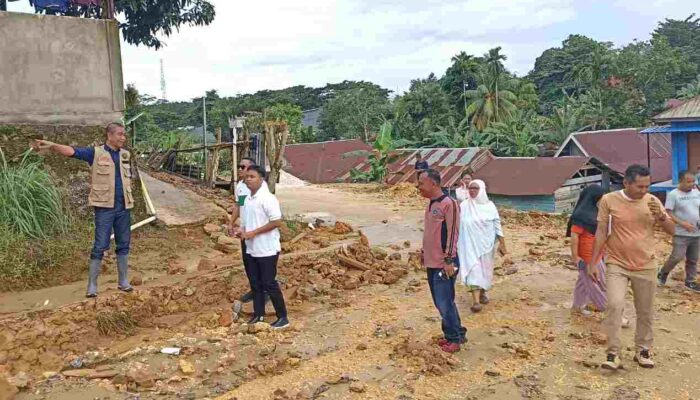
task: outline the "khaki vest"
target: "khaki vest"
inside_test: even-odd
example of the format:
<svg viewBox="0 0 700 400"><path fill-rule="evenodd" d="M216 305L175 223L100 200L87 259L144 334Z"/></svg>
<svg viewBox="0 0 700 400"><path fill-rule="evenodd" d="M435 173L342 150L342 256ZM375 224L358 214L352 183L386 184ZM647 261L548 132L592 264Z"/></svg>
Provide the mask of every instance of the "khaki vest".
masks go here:
<svg viewBox="0 0 700 400"><path fill-rule="evenodd" d="M91 188L88 200L89 206L108 208L114 208L116 174L115 173L115 166L109 152L102 146L96 146L92 167ZM126 209L132 209L134 204L131 184L132 174L132 166L129 152L123 149L119 151L120 169Z"/></svg>

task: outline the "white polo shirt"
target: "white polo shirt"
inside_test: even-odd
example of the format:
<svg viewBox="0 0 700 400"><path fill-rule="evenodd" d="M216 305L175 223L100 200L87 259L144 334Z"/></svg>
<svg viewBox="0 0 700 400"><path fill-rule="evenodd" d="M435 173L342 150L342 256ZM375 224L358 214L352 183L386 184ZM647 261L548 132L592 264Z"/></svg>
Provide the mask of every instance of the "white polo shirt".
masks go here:
<svg viewBox="0 0 700 400"><path fill-rule="evenodd" d="M245 183L244 180L240 180L236 185L235 190L235 196L236 204L238 204L240 209L239 212L239 216L243 216L243 206L245 199L251 195L251 191ZM262 186L267 188L267 184L264 180Z"/></svg>
<svg viewBox="0 0 700 400"><path fill-rule="evenodd" d="M279 202L275 196L270 192L267 185L263 184L254 195L252 194L246 197L244 205L241 211L241 224L245 231L251 231L259 228L267 224L272 221L276 221L282 219L282 214ZM273 256L281 252L280 235L279 230L275 228L271 231L256 236L252 239L246 240L246 253L254 257L268 257Z"/></svg>

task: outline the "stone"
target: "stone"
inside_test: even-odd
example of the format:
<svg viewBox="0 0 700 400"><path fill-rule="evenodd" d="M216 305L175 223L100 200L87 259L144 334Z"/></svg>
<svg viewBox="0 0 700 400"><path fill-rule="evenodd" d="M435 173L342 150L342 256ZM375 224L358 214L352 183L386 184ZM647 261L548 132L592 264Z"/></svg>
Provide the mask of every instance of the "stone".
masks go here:
<svg viewBox="0 0 700 400"><path fill-rule="evenodd" d="M209 224L205 224L203 228L205 232L205 233L210 234L217 232L222 232L222 230L223 230L221 226L215 224L207 223Z"/></svg>
<svg viewBox="0 0 700 400"><path fill-rule="evenodd" d="M9 379L9 383L11 384L18 389L26 389L30 386L31 380L27 373L21 371Z"/></svg>
<svg viewBox="0 0 700 400"><path fill-rule="evenodd" d="M291 357L286 360L286 364L292 367L298 366L299 365L301 360L299 358L293 357Z"/></svg>
<svg viewBox="0 0 700 400"><path fill-rule="evenodd" d="M62 372L63 375L67 377L77 377L79 378L84 377L88 377L92 374L98 372L94 369L75 369L73 370L67 370Z"/></svg>
<svg viewBox="0 0 700 400"><path fill-rule="evenodd" d="M181 359L178 364L179 370L183 373L187 375L194 374L195 370L194 366L189 362L183 359Z"/></svg>
<svg viewBox="0 0 700 400"><path fill-rule="evenodd" d="M380 260L384 260L388 257L388 253L383 249L379 247L376 246L371 248L372 255L377 259Z"/></svg>
<svg viewBox="0 0 700 400"><path fill-rule="evenodd" d="M236 238L231 237L221 235L223 236L218 237L217 242L217 244L226 245L238 245L240 244L240 240Z"/></svg>
<svg viewBox="0 0 700 400"><path fill-rule="evenodd" d="M351 392L358 393L364 393L366 390L366 385L363 384L359 382L352 382L349 388Z"/></svg>
<svg viewBox="0 0 700 400"><path fill-rule="evenodd" d="M233 322L233 316L231 311L227 310L225 310L220 313L218 321L220 327L229 327Z"/></svg>
<svg viewBox="0 0 700 400"><path fill-rule="evenodd" d="M194 295L196 291L195 288L191 287L187 287L184 294L186 297L190 297Z"/></svg>
<svg viewBox="0 0 700 400"><path fill-rule="evenodd" d="M136 363L133 367L129 369L126 375L127 380L133 382L137 385L144 388L149 388L154 386L156 378L156 375L149 369L147 365L139 363ZM114 383L117 384L116 379L119 376L115 376L115 380Z"/></svg>
<svg viewBox="0 0 700 400"><path fill-rule="evenodd" d="M215 269L216 269L216 264L213 260L206 258L201 258L196 269L200 272L204 272L211 271Z"/></svg>
<svg viewBox="0 0 700 400"><path fill-rule="evenodd" d="M499 371L495 370L486 370L485 373L485 375L493 377L497 377L501 375L501 374Z"/></svg>
<svg viewBox="0 0 700 400"><path fill-rule="evenodd" d="M86 377L89 379L110 379L118 375L118 372L114 370L105 370L103 371L96 371L88 376Z"/></svg>
<svg viewBox="0 0 700 400"><path fill-rule="evenodd" d="M363 351L367 349L367 345L365 343L361 343L359 344L358 344L356 348L357 348L357 350Z"/></svg>
<svg viewBox="0 0 700 400"><path fill-rule="evenodd" d="M7 400L14 400L17 393L18 393L18 389L4 378L4 377L0 375L0 399Z"/></svg>
<svg viewBox="0 0 700 400"><path fill-rule="evenodd" d="M137 272L133 272L131 273L130 284L133 286L141 286L143 283L143 274Z"/></svg>
<svg viewBox="0 0 700 400"><path fill-rule="evenodd" d="M398 261L402 260L402 256L401 253L397 253L399 252L395 253L394 253L389 256L389 260L398 260Z"/></svg>
<svg viewBox="0 0 700 400"><path fill-rule="evenodd" d="M537 248L534 247L529 249L529 254L535 256L542 256L545 254L544 250Z"/></svg>
<svg viewBox="0 0 700 400"><path fill-rule="evenodd" d="M46 371L42 373L42 377L45 379L49 379L59 374L57 373L59 372L51 371ZM0 398L2 398L1 395Z"/></svg>
<svg viewBox="0 0 700 400"><path fill-rule="evenodd" d="M410 248L411 246L411 242L407 240L403 242L404 249L405 248Z"/></svg>
<svg viewBox="0 0 700 400"><path fill-rule="evenodd" d="M268 332L272 329L271 328L270 324L262 322L257 322L259 323L251 324L247 325L247 329L249 334L256 334L256 335L262 332Z"/></svg>
<svg viewBox="0 0 700 400"><path fill-rule="evenodd" d="M234 254L238 252L240 247L233 244L230 244L226 245L226 244L217 243L214 248L217 250L227 254Z"/></svg>

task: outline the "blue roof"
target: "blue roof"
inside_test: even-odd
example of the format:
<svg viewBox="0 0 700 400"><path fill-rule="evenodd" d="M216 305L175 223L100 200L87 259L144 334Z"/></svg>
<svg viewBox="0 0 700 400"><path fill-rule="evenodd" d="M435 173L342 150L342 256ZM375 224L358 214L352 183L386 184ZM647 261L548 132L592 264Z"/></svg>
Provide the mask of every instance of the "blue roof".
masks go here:
<svg viewBox="0 0 700 400"><path fill-rule="evenodd" d="M693 126L670 126L672 125L650 127L641 131L640 133L647 134L673 133L687 133L696 132L700 133L700 124Z"/></svg>

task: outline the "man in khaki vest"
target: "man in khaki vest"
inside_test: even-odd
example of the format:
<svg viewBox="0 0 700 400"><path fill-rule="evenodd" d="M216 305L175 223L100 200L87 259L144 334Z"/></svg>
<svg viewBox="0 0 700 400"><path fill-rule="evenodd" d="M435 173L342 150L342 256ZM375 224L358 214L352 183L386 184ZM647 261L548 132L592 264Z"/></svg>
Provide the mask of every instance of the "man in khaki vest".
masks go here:
<svg viewBox="0 0 700 400"><path fill-rule="evenodd" d="M126 133L123 125L119 123L110 123L106 128L106 143L101 146L76 148L43 140L36 140L33 147L39 151L48 150L67 157L71 157L88 162L91 166L91 188L87 204L94 207L95 215L95 238L90 258L88 286L86 297L92 298L97 296L97 279L100 272L103 255L109 248L112 230L114 230L118 271L118 289L125 292L133 291L127 276L130 241L130 211L134 203L131 186L132 172L130 153L124 149L126 142Z"/></svg>

